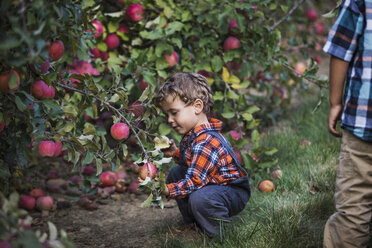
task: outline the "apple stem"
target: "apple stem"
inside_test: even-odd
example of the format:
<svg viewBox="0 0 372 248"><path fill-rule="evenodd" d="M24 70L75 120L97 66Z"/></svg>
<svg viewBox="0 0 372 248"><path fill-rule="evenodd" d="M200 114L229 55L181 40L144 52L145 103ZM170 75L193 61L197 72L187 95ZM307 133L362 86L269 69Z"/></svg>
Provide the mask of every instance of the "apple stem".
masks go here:
<svg viewBox="0 0 372 248"><path fill-rule="evenodd" d="M92 95L87 92L64 84L58 83L57 84L58 86L66 89L81 93L82 94L89 97L92 96L97 100L107 107L115 112L120 118L121 119L125 121L130 128L134 134L139 143L141 148L143 151L145 155L145 159L149 158L149 156L140 139L137 133L133 127L125 116L123 116L119 110L110 104L111 103L106 102L97 96L96 95Z"/></svg>
<svg viewBox="0 0 372 248"><path fill-rule="evenodd" d="M300 0L300 1L296 3L288 13L282 17L279 21L275 22L273 26L269 27L269 32L271 32L278 26L288 18L300 5L302 5L305 0Z"/></svg>

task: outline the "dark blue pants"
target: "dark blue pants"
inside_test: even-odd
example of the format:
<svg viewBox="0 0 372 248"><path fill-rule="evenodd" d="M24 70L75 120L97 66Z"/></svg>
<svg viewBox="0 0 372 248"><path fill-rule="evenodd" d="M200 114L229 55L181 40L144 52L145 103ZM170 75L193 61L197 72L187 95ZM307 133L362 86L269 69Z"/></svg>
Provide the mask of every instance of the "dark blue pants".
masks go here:
<svg viewBox="0 0 372 248"><path fill-rule="evenodd" d="M194 192L187 197L179 199L176 199L177 204L185 222L191 223L196 222L201 229L205 231L207 235L212 236L218 234L221 223L231 225L232 219L231 217L237 214L243 210L250 197L250 193L246 189L233 185L207 185ZM185 178L185 175L187 171L187 167L178 165L173 167L169 173L167 179L167 183L173 183Z"/></svg>

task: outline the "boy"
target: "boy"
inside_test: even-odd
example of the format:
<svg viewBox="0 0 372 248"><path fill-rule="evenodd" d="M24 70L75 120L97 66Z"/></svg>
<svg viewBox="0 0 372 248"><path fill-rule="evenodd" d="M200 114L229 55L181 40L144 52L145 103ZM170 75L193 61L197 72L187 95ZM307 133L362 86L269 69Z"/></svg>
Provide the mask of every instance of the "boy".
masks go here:
<svg viewBox="0 0 372 248"><path fill-rule="evenodd" d="M182 216L186 223L195 223L209 236L217 235L220 223L231 222L231 217L243 210L250 197L250 190L247 172L241 167L230 144L221 134L222 122L212 118L206 118L213 105L212 93L206 78L196 73L176 73L167 80L157 91L154 100L155 104L161 108L168 118L168 123L180 134L184 135L180 143L180 147L178 150L173 143L170 148L164 151L165 155L172 155L179 165L172 168L167 178L166 184L167 188L163 193L170 198L175 198Z"/></svg>
<svg viewBox="0 0 372 248"><path fill-rule="evenodd" d="M335 199L337 212L330 217L326 224L324 234L324 247L367 247L369 240L369 225L372 214L372 58L372 0L346 0L342 3L338 18L329 33L328 39L324 47L324 51L332 55L330 65L330 109L328 123L328 128L331 134L337 137L342 137L342 142L337 173ZM344 130L342 134L336 130L336 124L341 117L341 126ZM342 100L345 78L346 82L344 96L344 104Z"/></svg>

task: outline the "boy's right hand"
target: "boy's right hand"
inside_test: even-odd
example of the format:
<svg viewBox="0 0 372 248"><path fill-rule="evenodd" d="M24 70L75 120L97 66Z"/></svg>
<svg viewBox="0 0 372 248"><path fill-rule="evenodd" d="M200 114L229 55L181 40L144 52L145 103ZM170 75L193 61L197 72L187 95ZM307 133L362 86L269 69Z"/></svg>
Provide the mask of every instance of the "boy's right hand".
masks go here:
<svg viewBox="0 0 372 248"><path fill-rule="evenodd" d="M165 157L173 157L177 150L177 146L175 144L173 139L172 138L169 142L169 145L171 145L167 148L161 149L161 150L164 154Z"/></svg>

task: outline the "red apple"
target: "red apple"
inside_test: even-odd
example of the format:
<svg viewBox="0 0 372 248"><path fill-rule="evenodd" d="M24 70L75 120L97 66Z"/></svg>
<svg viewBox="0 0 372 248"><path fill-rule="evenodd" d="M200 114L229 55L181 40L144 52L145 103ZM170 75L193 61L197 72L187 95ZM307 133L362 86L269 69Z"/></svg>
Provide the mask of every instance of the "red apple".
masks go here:
<svg viewBox="0 0 372 248"><path fill-rule="evenodd" d="M55 88L51 85L49 86L47 86L47 88L43 96L42 95L42 99L49 98L54 98L55 94Z"/></svg>
<svg viewBox="0 0 372 248"><path fill-rule="evenodd" d="M106 46L107 44L108 49L110 49L110 50L115 48L119 46L120 42L119 37L115 34L114 33L107 35L107 36L105 40Z"/></svg>
<svg viewBox="0 0 372 248"><path fill-rule="evenodd" d="M0 248L12 248L12 247L11 243L10 243L6 241L0 241Z"/></svg>
<svg viewBox="0 0 372 248"><path fill-rule="evenodd" d="M38 81L33 82L31 88L31 92L34 97L38 99L42 99L45 93L48 89L48 85L42 80L38 80Z"/></svg>
<svg viewBox="0 0 372 248"><path fill-rule="evenodd" d="M240 151L236 149L234 149L234 152L241 166L242 165L243 166L244 165L244 161Z"/></svg>
<svg viewBox="0 0 372 248"><path fill-rule="evenodd" d="M231 36L227 38L224 43L224 51L226 52L232 49L235 49L240 47L241 46L240 41L240 40L235 37Z"/></svg>
<svg viewBox="0 0 372 248"><path fill-rule="evenodd" d="M18 203L20 208L24 209L29 211L34 209L35 207L36 201L34 197L26 195L22 195L24 196L21 196Z"/></svg>
<svg viewBox="0 0 372 248"><path fill-rule="evenodd" d="M101 22L97 20L94 20L92 23L92 25L95 27L96 31L95 29L96 33L92 35L95 37L96 37L96 38L101 36L103 32L103 26Z"/></svg>
<svg viewBox="0 0 372 248"><path fill-rule="evenodd" d="M318 15L316 11L317 10L312 9L308 9L307 11L306 9L306 16L309 21L315 21L317 19Z"/></svg>
<svg viewBox="0 0 372 248"><path fill-rule="evenodd" d="M148 87L149 83L145 82L142 80L139 82L139 86L141 90L142 91L143 91Z"/></svg>
<svg viewBox="0 0 372 248"><path fill-rule="evenodd" d="M90 166L84 166L83 170L82 174L83 172L83 175L90 176L96 173L96 169Z"/></svg>
<svg viewBox="0 0 372 248"><path fill-rule="evenodd" d="M50 210L53 208L54 202L53 198L50 196L40 196L36 201L36 207L40 210L42 211L45 210L49 211Z"/></svg>
<svg viewBox="0 0 372 248"><path fill-rule="evenodd" d="M279 169L276 170L271 173L271 177L275 179L280 179L282 176L282 171Z"/></svg>
<svg viewBox="0 0 372 248"><path fill-rule="evenodd" d="M31 190L29 194L31 196L35 198L36 199L41 196L45 196L45 192L41 189L39 188L35 188Z"/></svg>
<svg viewBox="0 0 372 248"><path fill-rule="evenodd" d="M229 133L234 140L239 140L237 139L241 138L241 134L238 132L234 130L231 130Z"/></svg>
<svg viewBox="0 0 372 248"><path fill-rule="evenodd" d="M62 41L60 40L55 40L49 47L48 45L49 58L53 61L59 60L63 55L64 53L64 45Z"/></svg>
<svg viewBox="0 0 372 248"><path fill-rule="evenodd" d="M109 53L107 52L102 52L101 50L100 55L100 56L103 61L107 61L109 57Z"/></svg>
<svg viewBox="0 0 372 248"><path fill-rule="evenodd" d="M321 57L319 56L315 56L314 59L314 61L318 63L318 65L321 61Z"/></svg>
<svg viewBox="0 0 372 248"><path fill-rule="evenodd" d="M115 191L121 193L125 192L127 189L127 187L124 179L118 179L115 184Z"/></svg>
<svg viewBox="0 0 372 248"><path fill-rule="evenodd" d="M213 78L213 73L205 70L201 70L197 72L199 74L207 78Z"/></svg>
<svg viewBox="0 0 372 248"><path fill-rule="evenodd" d="M141 116L145 111L144 107L142 106L141 102L137 101L133 102L129 107L129 110L134 114L135 118L137 118Z"/></svg>
<svg viewBox="0 0 372 248"><path fill-rule="evenodd" d="M128 189L130 193L133 193L139 195L137 194L142 194L142 191L138 190L138 189L140 182L137 180L133 181L130 184Z"/></svg>
<svg viewBox="0 0 372 248"><path fill-rule="evenodd" d="M0 132L2 132L5 126L5 121L1 121L3 122L0 122Z"/></svg>
<svg viewBox="0 0 372 248"><path fill-rule="evenodd" d="M61 155L62 151L62 143L60 142L55 142L55 152L53 156L53 157L57 157Z"/></svg>
<svg viewBox="0 0 372 248"><path fill-rule="evenodd" d="M275 187L273 182L269 180L262 180L264 181L260 182L259 186L259 190L266 193L273 192L274 188Z"/></svg>
<svg viewBox="0 0 372 248"><path fill-rule="evenodd" d="M147 163L146 163L142 166L139 169L139 175L142 180L145 180L146 178L147 177L151 177L149 178L154 179L156 175L157 171L157 167L153 164L149 162Z"/></svg>
<svg viewBox="0 0 372 248"><path fill-rule="evenodd" d="M129 28L124 24L120 24L118 30L118 32L124 33L128 33L129 32Z"/></svg>
<svg viewBox="0 0 372 248"><path fill-rule="evenodd" d="M127 139L129 135L129 127L124 123L116 123L111 127L110 131L111 135L114 139L119 140Z"/></svg>
<svg viewBox="0 0 372 248"><path fill-rule="evenodd" d="M179 59L179 56L178 55L174 50L171 55L165 54L163 55L165 58L170 67L171 67L177 64Z"/></svg>
<svg viewBox="0 0 372 248"><path fill-rule="evenodd" d="M50 63L49 60L46 60L41 66L41 72L44 74L48 73L50 67Z"/></svg>
<svg viewBox="0 0 372 248"><path fill-rule="evenodd" d="M303 75L305 73L306 69L306 65L302 62L297 62L295 65L295 71L301 75Z"/></svg>
<svg viewBox="0 0 372 248"><path fill-rule="evenodd" d="M229 28L228 26L229 31L231 34L235 34L236 32L235 33L234 29L238 28L238 25L236 20L234 19L235 20L231 20L229 24Z"/></svg>
<svg viewBox="0 0 372 248"><path fill-rule="evenodd" d="M133 4L132 4L127 7L127 13L130 18L134 21L138 21L142 19L143 19L144 10L143 9L141 4L137 3Z"/></svg>
<svg viewBox="0 0 372 248"><path fill-rule="evenodd" d="M123 179L124 181L127 177L127 175L125 171L117 171L116 174L118 179Z"/></svg>
<svg viewBox="0 0 372 248"><path fill-rule="evenodd" d="M38 146L38 151L41 156L46 157L53 157L56 149L55 143L52 141L41 141Z"/></svg>
<svg viewBox="0 0 372 248"><path fill-rule="evenodd" d="M101 53L96 46L94 49L90 49L90 53L92 54L94 58L100 58L101 57Z"/></svg>
<svg viewBox="0 0 372 248"><path fill-rule="evenodd" d="M318 23L313 26L313 28L317 31L315 32L319 35L322 35L324 32L324 25L322 23Z"/></svg>
<svg viewBox="0 0 372 248"><path fill-rule="evenodd" d="M117 180L117 176L114 172L110 171L108 171L101 173L99 176L102 182L100 185L100 186L105 187L109 187L114 185Z"/></svg>
<svg viewBox="0 0 372 248"><path fill-rule="evenodd" d="M3 92L7 93L15 90L19 88L20 82L20 78L18 73L14 70L11 70L6 73L1 75L0 76L0 91Z"/></svg>

